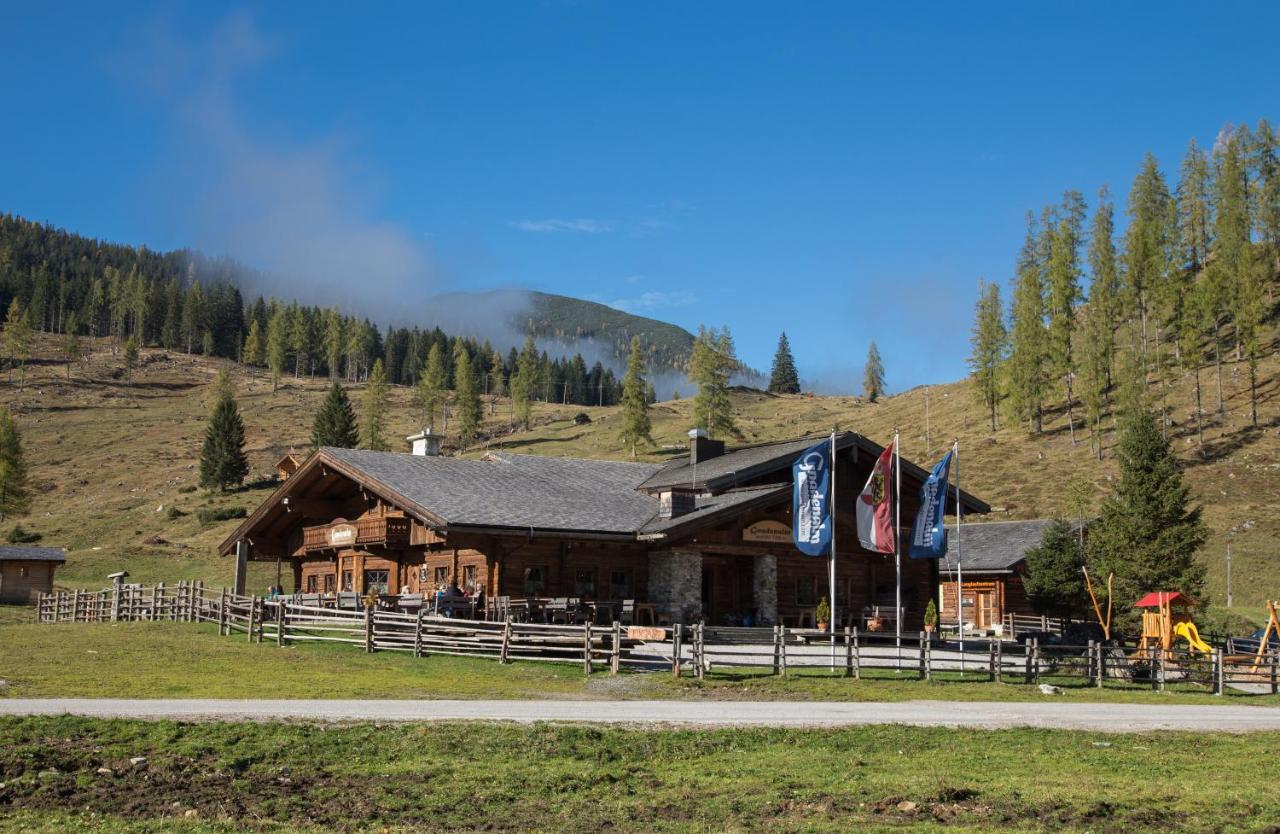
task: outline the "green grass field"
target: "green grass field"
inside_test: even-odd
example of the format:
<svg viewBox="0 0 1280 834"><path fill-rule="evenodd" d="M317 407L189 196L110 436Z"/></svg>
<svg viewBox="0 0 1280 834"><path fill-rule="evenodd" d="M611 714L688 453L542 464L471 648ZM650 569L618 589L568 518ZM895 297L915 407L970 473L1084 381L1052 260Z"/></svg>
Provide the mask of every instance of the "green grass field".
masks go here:
<svg viewBox="0 0 1280 834"><path fill-rule="evenodd" d="M1115 735L1036 730L972 731L870 727L829 730L651 730L553 725L415 724L404 725L208 724L61 719L0 719L0 831L168 832L478 830L584 832L606 830L678 832L729 831L950 831L1268 832L1280 816L1280 795L1266 774L1280 735ZM129 764L144 755L145 767Z"/></svg>
<svg viewBox="0 0 1280 834"><path fill-rule="evenodd" d="M0 627L0 678L7 680L0 697L386 698L391 699L458 698L681 698L735 700L799 700L898 701L922 699L1016 701L1045 699L1036 687L1017 680L990 684L984 674L945 673L926 683L908 672L869 669L862 681L832 675L830 670L793 668L787 677L772 676L766 669L717 671L701 681L688 676L677 680L668 673L625 672L614 678L602 670L587 679L576 664L522 662L504 666L491 659L432 656L416 659L398 652L367 654L356 646L317 644L278 647L272 643L249 644L245 637L219 637L213 625L162 623L15 625ZM1109 701L1169 703L1280 705L1280 697L1229 694L1225 700L1213 697L1204 687L1174 686L1160 694L1143 687L1112 684L1102 691L1087 686L1082 678L1045 678L1064 687L1056 698L1081 702Z"/></svg>

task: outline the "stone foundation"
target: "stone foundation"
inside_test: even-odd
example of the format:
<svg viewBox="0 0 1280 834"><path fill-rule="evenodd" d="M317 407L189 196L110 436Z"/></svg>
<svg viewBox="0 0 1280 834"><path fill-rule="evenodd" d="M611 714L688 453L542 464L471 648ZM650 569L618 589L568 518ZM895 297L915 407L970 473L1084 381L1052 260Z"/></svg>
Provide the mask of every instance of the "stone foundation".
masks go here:
<svg viewBox="0 0 1280 834"><path fill-rule="evenodd" d="M686 549L653 550L649 555L649 596L658 613L670 617L672 623L692 624L702 620L702 556L699 551Z"/></svg>
<svg viewBox="0 0 1280 834"><path fill-rule="evenodd" d="M758 624L773 624L777 622L777 558L771 554L763 554L754 557L753 572L753 604Z"/></svg>

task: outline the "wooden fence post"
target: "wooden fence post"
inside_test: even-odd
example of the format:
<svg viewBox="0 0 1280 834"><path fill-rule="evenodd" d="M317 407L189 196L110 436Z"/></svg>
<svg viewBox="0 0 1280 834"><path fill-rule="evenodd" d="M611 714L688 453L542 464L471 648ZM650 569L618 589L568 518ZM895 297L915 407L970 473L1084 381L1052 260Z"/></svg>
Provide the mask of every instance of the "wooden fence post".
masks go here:
<svg viewBox="0 0 1280 834"><path fill-rule="evenodd" d="M1093 639L1088 641L1086 656L1086 666L1085 673L1087 686L1092 686L1094 682L1094 673L1096 668L1095 653L1098 647Z"/></svg>
<svg viewBox="0 0 1280 834"><path fill-rule="evenodd" d="M499 660L501 664L506 664L510 662L509 657L512 634L512 618L509 613L505 618L500 651Z"/></svg>
<svg viewBox="0 0 1280 834"><path fill-rule="evenodd" d="M1108 664L1108 653L1106 643L1099 641L1097 649L1097 656L1096 687L1100 689L1104 687Z"/></svg>
<svg viewBox="0 0 1280 834"><path fill-rule="evenodd" d="M1153 683L1156 691L1164 691L1165 665L1165 660L1162 648L1157 647L1153 649Z"/></svg>
<svg viewBox="0 0 1280 834"><path fill-rule="evenodd" d="M621 640L622 638L621 625L618 620L614 620L613 625L613 640L610 673L615 675L619 673L621 656Z"/></svg>
<svg viewBox="0 0 1280 834"><path fill-rule="evenodd" d="M365 609L365 649L366 653L374 653L374 605L368 605Z"/></svg>
<svg viewBox="0 0 1280 834"><path fill-rule="evenodd" d="M276 619L277 629L277 647L283 647L284 641L285 629L287 618L286 602L282 597L278 597L275 601L277 615Z"/></svg>
<svg viewBox="0 0 1280 834"><path fill-rule="evenodd" d="M1220 647L1215 647L1213 655L1213 674L1212 693L1219 696L1224 695L1224 662L1223 649Z"/></svg>
<svg viewBox="0 0 1280 834"><path fill-rule="evenodd" d="M250 597L248 609L248 618L247 641L252 644L254 635L254 627L256 608L256 597Z"/></svg>
<svg viewBox="0 0 1280 834"><path fill-rule="evenodd" d="M423 657L422 648L423 626L424 615L426 608L425 603L418 608L415 620L415 629L413 655L416 659ZM505 643L505 634L504 636L504 645Z"/></svg>
<svg viewBox="0 0 1280 834"><path fill-rule="evenodd" d="M845 646L845 677L853 677L853 646L852 642L853 636L856 630L846 625L844 630Z"/></svg>
<svg viewBox="0 0 1280 834"><path fill-rule="evenodd" d="M786 678L788 671L787 664L786 641L786 625L779 625L779 674Z"/></svg>
<svg viewBox="0 0 1280 834"><path fill-rule="evenodd" d="M226 614L228 593L227 595L227 589L223 586L219 602L219 619L218 623L220 636L225 636L227 632L227 618Z"/></svg>
<svg viewBox="0 0 1280 834"><path fill-rule="evenodd" d="M772 675L779 675L781 670L781 651L780 626L774 624L772 633L773 641Z"/></svg>
<svg viewBox="0 0 1280 834"><path fill-rule="evenodd" d="M1272 650L1270 658L1270 693L1275 696L1280 690L1280 651Z"/></svg>
<svg viewBox="0 0 1280 834"><path fill-rule="evenodd" d="M994 683L998 680L997 659L997 648L999 640L994 638L989 644L988 648L989 660L989 680Z"/></svg>
<svg viewBox="0 0 1280 834"><path fill-rule="evenodd" d="M1034 653L1034 638L1029 638L1025 644L1024 673L1024 683L1029 684L1033 682L1033 673L1032 669Z"/></svg>
<svg viewBox="0 0 1280 834"><path fill-rule="evenodd" d="M861 648L860 631L855 627L852 632L853 644L853 660L854 668L853 670L855 679L861 680Z"/></svg>
<svg viewBox="0 0 1280 834"><path fill-rule="evenodd" d="M1040 651L1039 638L1035 638L1033 645L1033 682L1037 684L1040 682L1041 670L1041 656Z"/></svg>
<svg viewBox="0 0 1280 834"><path fill-rule="evenodd" d="M682 670L681 658L683 647L683 624L677 623L672 626L673 638L672 665L673 676L677 678L681 678Z"/></svg>
<svg viewBox="0 0 1280 834"><path fill-rule="evenodd" d="M589 676L592 672L591 655L592 657L592 645L591 624L589 620L584 623L583 660L584 670L584 674Z"/></svg>

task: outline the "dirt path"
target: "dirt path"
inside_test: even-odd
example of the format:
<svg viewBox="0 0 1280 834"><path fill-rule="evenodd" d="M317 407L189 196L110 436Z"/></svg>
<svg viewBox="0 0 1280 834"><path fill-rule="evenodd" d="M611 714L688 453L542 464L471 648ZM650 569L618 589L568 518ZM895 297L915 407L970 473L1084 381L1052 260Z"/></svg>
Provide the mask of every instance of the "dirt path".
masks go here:
<svg viewBox="0 0 1280 834"><path fill-rule="evenodd" d="M527 723L539 721L720 726L827 726L873 724L991 728L1024 726L1114 732L1170 730L1238 732L1280 731L1280 708L1225 705L1179 705L914 701L894 703L786 702L435 700L408 701L336 700L84 699L0 699L0 715L48 715L71 714L91 717L231 721L247 720L402 721L509 721Z"/></svg>

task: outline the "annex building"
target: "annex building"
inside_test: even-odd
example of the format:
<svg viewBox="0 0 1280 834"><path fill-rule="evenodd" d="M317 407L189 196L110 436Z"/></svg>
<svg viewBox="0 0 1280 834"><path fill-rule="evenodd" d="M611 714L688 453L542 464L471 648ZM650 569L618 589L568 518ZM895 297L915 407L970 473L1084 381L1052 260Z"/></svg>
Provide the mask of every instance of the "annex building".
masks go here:
<svg viewBox="0 0 1280 834"><path fill-rule="evenodd" d="M290 568L297 593L428 594L455 582L463 593L482 591L487 600L574 597L584 600L633 601L651 607L660 622L811 624L818 601L827 594L827 559L804 556L791 543L792 465L799 453L823 438L813 437L732 448L700 436L691 437L689 453L662 465L491 452L476 460L439 455L439 437L424 432L411 438L412 454L326 448L315 451L220 546L220 553L237 557L237 583L242 591L246 560L278 561ZM883 447L856 433L837 435L837 624L866 627L868 619L893 629L894 556L864 551L858 544L853 504ZM917 630L939 583L937 560L912 560L903 555L904 628ZM901 523L909 527L927 471L903 459ZM948 505L962 500L965 513L987 513L988 504L951 486Z"/></svg>

